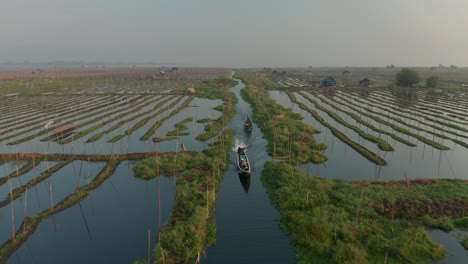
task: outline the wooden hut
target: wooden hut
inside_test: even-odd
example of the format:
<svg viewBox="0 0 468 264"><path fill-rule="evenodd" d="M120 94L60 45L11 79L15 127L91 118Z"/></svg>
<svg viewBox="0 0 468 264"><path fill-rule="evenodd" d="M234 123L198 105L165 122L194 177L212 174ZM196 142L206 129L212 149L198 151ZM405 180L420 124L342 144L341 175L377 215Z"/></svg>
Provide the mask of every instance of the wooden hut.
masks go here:
<svg viewBox="0 0 468 264"><path fill-rule="evenodd" d="M370 79L366 77L359 80L359 85L365 87L369 87L370 83Z"/></svg>
<svg viewBox="0 0 468 264"><path fill-rule="evenodd" d="M327 76L322 79L320 83L321 83L321 86L336 86L337 84L336 80L331 76Z"/></svg>

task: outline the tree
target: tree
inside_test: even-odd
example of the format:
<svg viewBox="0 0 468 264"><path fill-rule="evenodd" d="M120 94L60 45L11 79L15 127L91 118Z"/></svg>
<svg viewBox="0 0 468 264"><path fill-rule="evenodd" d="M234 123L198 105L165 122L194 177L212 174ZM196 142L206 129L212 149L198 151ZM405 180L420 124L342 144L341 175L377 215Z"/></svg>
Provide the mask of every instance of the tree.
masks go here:
<svg viewBox="0 0 468 264"><path fill-rule="evenodd" d="M426 86L430 88L434 88L437 87L439 79L439 77L433 75L426 79Z"/></svg>
<svg viewBox="0 0 468 264"><path fill-rule="evenodd" d="M396 74L396 81L399 86L410 87L415 85L420 81L420 77L418 72L414 70L405 68L401 70Z"/></svg>

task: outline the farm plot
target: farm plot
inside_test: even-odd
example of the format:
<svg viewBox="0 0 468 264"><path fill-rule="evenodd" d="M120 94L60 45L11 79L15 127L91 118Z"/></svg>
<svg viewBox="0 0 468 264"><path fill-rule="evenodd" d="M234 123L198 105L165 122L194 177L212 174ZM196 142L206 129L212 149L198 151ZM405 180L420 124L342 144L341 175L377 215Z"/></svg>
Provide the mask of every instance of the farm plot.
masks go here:
<svg viewBox="0 0 468 264"><path fill-rule="evenodd" d="M385 102L363 102L361 99L353 98L360 103L366 103L369 107L366 108L367 111L373 113L383 116L395 123L395 126L398 130L403 125L406 129L401 130L416 137L420 140L433 146L439 149L446 150L449 148L443 145L444 140L448 139L458 144L466 147L468 146L463 140L468 138L464 131L464 128L456 124L450 124L444 121L436 120L428 116L421 113L408 114L408 110L400 110L407 114L401 114L398 108L390 106L383 106ZM423 137L418 134L424 132L427 134ZM340 99L346 100L344 96ZM431 136L433 140L428 140ZM427 121L433 122L429 124ZM370 109L371 106L374 110ZM412 117L414 116L419 118Z"/></svg>
<svg viewBox="0 0 468 264"><path fill-rule="evenodd" d="M74 193L77 187L85 186L90 183L102 168L104 163L91 163L78 161L72 162L48 162L51 163L40 167L50 166L50 168L44 170L41 174L36 171L24 175L30 180L12 190L13 197L7 196L1 204L0 211L0 224L0 245L13 236L12 229L16 232L21 231L20 227L26 216L33 216L45 210L54 210L53 208L66 197Z"/></svg>
<svg viewBox="0 0 468 264"><path fill-rule="evenodd" d="M88 114L91 112L99 109L104 108L105 109L94 113L101 113L109 110L113 106L120 103L120 100L116 100L113 98L108 98L96 105L89 106L84 109L80 109L80 111L73 111L64 116L62 116L54 121L53 125L47 127L42 123L36 124L32 127L28 127L21 131L14 131L11 135L0 138L0 142L1 141L9 139L8 145L15 145L20 143L25 142L38 137L46 134L60 127L65 125L72 124L72 122L81 120L85 118L89 118L93 115ZM25 137L18 137L25 134L29 134ZM69 120L74 117L73 121Z"/></svg>
<svg viewBox="0 0 468 264"><path fill-rule="evenodd" d="M64 95L47 95L51 97L64 98L63 102L51 101L46 104L55 104L55 108L29 115L8 134L0 136L4 143L1 150L4 154L1 166L5 172L0 176L8 176L0 186L2 195L5 192L0 210L1 235L0 240L0 262L4 261L36 231L43 232L43 223L54 221L55 227L60 228L60 223L55 221L57 215L69 215L73 212L81 212L81 217L85 219L81 201L88 205L94 202L86 198L90 192L104 184L112 189L116 188L109 177L116 173L128 181L135 181L129 170L136 164L128 159L137 160L158 155L170 155L169 160L173 160L174 146L179 143L193 142L196 137L203 133L208 123L199 123L198 120L210 118L217 122L218 117L231 115L217 109L227 97L208 99L187 93L187 87L201 80L192 80L183 79L172 81L147 81L141 82L123 81L117 86L101 84L95 87L83 88L70 98L82 98L82 103L71 111L67 107L74 102ZM219 155L219 147L228 148L227 141L231 134L221 128L225 127L229 119L222 119L218 131L212 131L223 143L212 145L203 142L198 145L189 145L187 155L200 158L204 155L209 155L215 159L226 159L225 155ZM175 140L156 143L151 140L161 134L173 136ZM224 79L219 89L225 93L227 89L233 86L233 82ZM194 149L201 151L213 147L217 150L205 154L189 152ZM129 214L130 207L116 206L125 215ZM216 172L203 167L210 176L220 172L218 165ZM54 123L48 127L44 127L45 120L54 119ZM102 205L109 205L107 190ZM167 182L167 186L174 186L175 178ZM167 218L172 207L170 203L165 213ZM139 206L133 205L132 208L142 213ZM231 97L228 109L234 109ZM17 152L18 166L11 159L15 158ZM116 139L112 139L121 135L127 140ZM32 162L20 159L36 158ZM200 79L204 81L218 74ZM87 231L90 236L91 229L87 225ZM98 223L103 217L95 218ZM156 197L153 189L151 197ZM211 220L203 225L211 225ZM134 245L135 239L129 243ZM210 80L207 87L212 85ZM130 257L134 260L133 252Z"/></svg>
<svg viewBox="0 0 468 264"><path fill-rule="evenodd" d="M381 96L382 91L371 92L368 96L360 96L358 92L350 92L346 90L332 92L311 90L291 93L270 92L270 96L283 105L288 105L295 111L305 116L304 122L313 126L322 131L316 138L330 146L325 152L329 160L323 165L313 165L299 166L305 171L313 170L316 175L353 180L399 180L407 178L439 178L443 177L460 178L466 178L465 171L468 167L460 158L468 154L467 143L465 132L456 126L464 127L455 121L451 124L444 120L428 121L435 118L429 112L425 113L411 109L397 107L394 101L387 100ZM394 150L390 152L375 148L379 139L375 141L368 140L366 134L380 139L388 143ZM376 165L371 165L356 156L364 157Z"/></svg>

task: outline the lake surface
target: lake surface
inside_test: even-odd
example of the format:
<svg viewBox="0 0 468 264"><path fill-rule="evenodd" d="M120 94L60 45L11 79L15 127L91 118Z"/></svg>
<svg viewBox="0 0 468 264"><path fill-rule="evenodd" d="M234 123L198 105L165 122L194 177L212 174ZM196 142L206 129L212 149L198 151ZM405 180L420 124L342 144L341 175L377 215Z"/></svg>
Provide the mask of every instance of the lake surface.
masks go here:
<svg viewBox="0 0 468 264"><path fill-rule="evenodd" d="M124 161L118 167L115 173L80 203L40 222L36 232L13 254L7 263L131 263L138 259L147 259L148 241L148 231L151 231L150 248L152 253L159 228L164 225L174 204L174 184L172 176L146 181L135 178L133 169L137 162ZM271 203L261 181L261 173L265 162L271 160L266 151L267 143L253 119L253 130L248 134L243 127L247 115L252 116L252 108L240 96L240 92L245 86L240 82L232 90L238 98L237 114L229 125L234 132L234 141L229 166L217 195L216 208L217 237L215 245L207 249L200 263L297 263L295 250L289 239L279 226L280 215ZM317 142L328 144L324 154L328 157L327 163L316 165L311 163L299 166L303 171L315 176L353 181L362 180L376 180L380 181L422 178L449 178L468 179L467 149L450 141L443 141L453 150L441 151L417 141L418 147L410 147L385 137L394 148L395 152L381 152L374 144L359 138L355 133L344 128L349 137L380 155L388 162L388 166L378 166L370 162L334 136L329 129L320 124L306 112L290 101L286 94L279 92L270 92L270 98L304 116L304 122L322 131L315 136ZM54 142L41 142L39 138L13 146L0 142L0 153L21 152L62 153L117 153L159 151L163 152L180 150L180 144L184 144L188 150L200 151L208 147L208 142L195 141L195 137L203 132L204 124L195 122L200 119L220 117L220 112L212 109L223 102L219 101L195 98L189 106L164 123L158 131L156 136L164 136L166 132L173 130L175 124L189 117L195 119L187 125L191 135L180 137L179 141L174 140L155 143L138 140L156 119L118 142L108 143L109 137L122 133L137 121L127 125L120 130L94 143L84 143L89 135L65 146ZM437 230L428 233L448 249L448 256L442 263L457 263L468 258L468 251L462 248L457 237L468 233L458 230L448 233ZM75 161L49 178L56 191L55 199L61 199L74 190L81 161ZM28 215L48 208L47 180L30 191L28 198ZM245 146L253 172L249 177L239 176L235 161L237 146ZM0 209L0 222L6 223L2 228L1 240L7 240L11 231L10 206ZM14 203L14 209L18 214L15 225L19 226L26 198L23 194ZM10 162L0 166L0 173L4 176L14 171L16 164ZM89 169L92 179L105 163L93 163ZM39 171L34 171L20 178L25 180L38 175ZM333 122L325 113L319 113L329 122ZM298 99L314 109L303 97ZM38 190L38 199L32 192ZM42 204L34 209L35 203ZM158 186L161 192L158 199ZM4 185L2 191L9 189Z"/></svg>
<svg viewBox="0 0 468 264"><path fill-rule="evenodd" d="M122 162L118 167L114 175L107 180L97 189L91 192L88 197L78 204L42 221L32 236L10 258L8 263L108 263L131 263L138 259L147 259L148 239L148 231L151 230L151 253L154 248L160 226L159 217L161 217L161 226L167 220L174 203L174 183L172 178L162 176L159 181L160 191L161 214L159 216L158 201L158 178L147 181L135 178L133 171L135 162Z"/></svg>
<svg viewBox="0 0 468 264"><path fill-rule="evenodd" d="M271 204L261 181L261 173L265 162L272 159L267 155L266 148L267 142L263 139L263 135L253 120L253 128L251 132L246 132L243 127L247 115L252 116L252 108L240 96L240 90L246 86L242 83L231 89L238 97L237 114L229 126L234 132L235 143L230 156L231 164L225 174L216 202L216 217L217 231L216 244L207 250L207 256L201 260L201 263L223 263L227 264L242 263L297 263L294 248L289 239L279 226L280 214ZM253 173L247 177L239 175L237 171L236 156L238 146L245 147Z"/></svg>

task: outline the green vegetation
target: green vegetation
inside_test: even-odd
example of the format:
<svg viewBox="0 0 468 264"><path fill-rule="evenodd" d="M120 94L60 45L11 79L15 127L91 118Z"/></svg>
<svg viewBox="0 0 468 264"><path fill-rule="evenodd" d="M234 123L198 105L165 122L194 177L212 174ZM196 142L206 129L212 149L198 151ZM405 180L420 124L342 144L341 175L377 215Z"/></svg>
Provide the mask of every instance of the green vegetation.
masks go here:
<svg viewBox="0 0 468 264"><path fill-rule="evenodd" d="M363 138L369 141L376 143L381 150L386 151L394 151L393 147L387 142L379 137L374 136L365 132L359 128L355 126L350 124L344 120L337 114L331 111L317 103L316 101L309 97L307 97L307 100L311 102L318 109L327 114L331 117L337 122L346 127L349 128L357 133ZM291 99L292 95L293 94L289 93L288 94L288 95Z"/></svg>
<svg viewBox="0 0 468 264"><path fill-rule="evenodd" d="M183 152L170 155L160 156L145 159L134 168L136 176L147 180L162 175L177 175L176 186L176 197L175 206L168 221L159 235L159 239L154 254L156 263L193 263L198 255L204 254L204 248L215 243L216 229L214 218L214 209L216 194L222 181L222 173L228 166L228 153L230 149L233 135L231 130L223 130L216 142L212 143L210 148L200 153L193 153Z"/></svg>
<svg viewBox="0 0 468 264"><path fill-rule="evenodd" d="M7 241L0 246L0 263L5 262L12 253L24 243L25 243L29 236L33 234L41 221L76 204L85 198L90 192L98 187L109 177L114 174L115 170L120 163L120 161L110 160L106 166L101 171L93 180L92 182L79 188L72 194L66 197L52 208L44 210L37 215L25 217L22 224L16 233L15 238ZM54 167L64 164L68 164L70 161L68 162L64 162ZM48 173L51 171L45 171Z"/></svg>
<svg viewBox="0 0 468 264"><path fill-rule="evenodd" d="M97 79L75 78L69 78L67 79L28 79L6 80L0 80L0 87L2 87L0 94L19 93L26 96L39 95L43 93L54 92L63 92L78 91L84 89L84 88L95 87L98 85L102 85L105 81L104 79Z"/></svg>
<svg viewBox="0 0 468 264"><path fill-rule="evenodd" d="M446 253L443 247L433 242L425 230L424 224L440 227L453 226L450 219L462 214L462 209L468 207L468 185L466 181L454 180L425 180L379 183L350 183L337 180L323 179L310 176L284 163L267 162L262 173L262 180L267 189L271 200L282 214L281 225L292 239L297 249L299 263L384 263L385 258L387 263L420 263L430 260L441 260ZM397 218L401 221L392 221Z"/></svg>
<svg viewBox="0 0 468 264"><path fill-rule="evenodd" d="M164 101L162 97L161 100L162 101L157 104L151 109L133 116L124 120L121 120L110 128L94 135L85 142L89 143L94 142L98 140L103 136L115 130L123 125L144 115L150 113L154 110L156 110L166 103L171 100L171 97L167 97ZM151 100L139 106L132 111L136 112L140 110L144 107L156 101L160 100L160 99L154 99L156 100ZM124 116L126 116L129 114L125 114L120 116L118 117L120 118Z"/></svg>
<svg viewBox="0 0 468 264"><path fill-rule="evenodd" d="M105 113L117 107L116 105L117 101L113 101L115 102L110 102L106 103L106 108L97 112L89 113L90 111L101 107L100 105L90 108L88 108L78 112L74 112L68 115L62 116L58 119L55 120L55 123L60 124L59 126L52 126L37 133L14 141L7 144L10 145L14 145L22 143L46 134L52 131L60 126L68 125L81 120L96 116L102 113ZM0 139L1 141L15 137L20 135L25 134L31 131L43 128L43 124L39 124L39 125L32 127L29 129ZM50 140L56 137L48 137L42 140ZM69 120L70 118L78 116L80 117L73 120ZM83 117L79 115L84 115ZM66 121L62 123L62 121Z"/></svg>
<svg viewBox="0 0 468 264"><path fill-rule="evenodd" d="M156 143L156 142L160 142L172 140L179 138L175 136L170 136L172 137L153 137L152 141Z"/></svg>
<svg viewBox="0 0 468 264"><path fill-rule="evenodd" d="M0 186L6 183L9 179L17 177L22 175L28 172L40 164L40 160L36 160L32 159L34 160L29 160L25 161L28 162L21 168L15 171L4 177L0 178Z"/></svg>
<svg viewBox="0 0 468 264"><path fill-rule="evenodd" d="M190 134L190 132L187 132L188 128L186 125L188 123L193 121L193 118L187 118L176 124L175 125L175 130L167 132L166 136L170 137L179 136L185 136Z"/></svg>
<svg viewBox="0 0 468 264"><path fill-rule="evenodd" d="M191 96L186 100L184 101L182 105L170 113L170 114L156 122L150 128L140 139L141 141L145 141L151 138L156 132L159 127L167 120L168 120L187 107L193 99L195 97ZM164 108L168 110L176 105L178 101L172 104L166 108Z"/></svg>
<svg viewBox="0 0 468 264"><path fill-rule="evenodd" d="M34 178L27 183L13 190L12 195L13 193L12 199L15 199L21 196L26 190L31 188L49 177L54 173L58 171L62 168L69 164L72 161L64 161L46 170L40 174L40 176ZM0 208L6 206L10 201L10 194L7 194L4 200L0 202Z"/></svg>
<svg viewBox="0 0 468 264"><path fill-rule="evenodd" d="M130 135L135 131L140 128L144 126L147 122L173 107L185 97L183 96L179 96L176 100L167 106L152 114L142 119L131 128L125 131L125 135ZM154 108L158 107L158 109L164 104L168 102L174 98L171 97L159 103Z"/></svg>
<svg viewBox="0 0 468 264"><path fill-rule="evenodd" d="M347 136L331 125L324 120L317 112L312 110L302 103L298 101L292 94L288 93L289 96L292 102L296 103L299 107L305 111L309 112L316 120L324 126L328 128L336 137L359 153L364 157L375 164L385 166L383 165L388 165L386 161L375 153L349 139Z"/></svg>
<svg viewBox="0 0 468 264"><path fill-rule="evenodd" d="M421 131L424 131L433 134L433 132L416 127L409 124L398 118L393 117L389 115L373 110L369 107L363 107L359 105L350 101L342 96L339 96L342 100L351 105L358 107L362 107L366 112L362 111L357 112L362 115L370 118L378 122L388 126L397 131L403 134L416 138L422 142L427 144L437 149L442 150L450 150L450 148L437 142L428 139L418 134L415 134L404 128L396 125L381 118L368 113L373 113L396 121L409 127L415 128ZM449 139L447 136L441 135L441 137Z"/></svg>
<svg viewBox="0 0 468 264"><path fill-rule="evenodd" d="M465 216L454 220L454 224L458 227L461 228L468 229L468 216Z"/></svg>
<svg viewBox="0 0 468 264"><path fill-rule="evenodd" d="M231 88L237 84L237 82L233 80L229 79L219 79L217 80L205 81L198 85L200 89L201 87L201 92L197 94L197 97L211 99L219 99L223 100L223 104L216 107L214 109L221 112L221 116L217 119L213 119L209 118L201 119L196 122L200 123L206 123L203 133L197 136L196 139L200 141L205 141L216 136L228 123L233 117L235 113L235 105L237 102L237 97L232 93L227 90Z"/></svg>
<svg viewBox="0 0 468 264"><path fill-rule="evenodd" d="M263 82L258 82L255 78L244 73L240 75L248 85L245 89L241 90L241 95L244 100L251 104L254 110L253 115L255 121L259 126L268 142L267 149L270 156L277 159L285 159L294 164L304 164L310 162L318 164L323 162L327 159L322 152L326 149L326 145L315 141L314 134L320 132L311 126L302 123L303 117L278 104L268 96L267 92L262 86L252 86L251 83L259 83L262 85Z"/></svg>
<svg viewBox="0 0 468 264"><path fill-rule="evenodd" d="M416 146L417 145L413 143L385 130L376 127L370 123L364 120L358 115L354 113L350 112L347 112L347 114L359 123L360 123L381 134L385 134L402 143L412 147ZM338 107L329 103L321 98L319 98L321 101L329 105L338 109ZM346 106L349 108L357 112L360 112L355 108L351 106ZM327 98L330 100L336 103L338 102L336 100L332 98ZM300 93L303 95L304 97L304 93Z"/></svg>
<svg viewBox="0 0 468 264"><path fill-rule="evenodd" d="M222 179L222 173L228 166L228 155L233 137L232 130L222 129L232 118L235 113L234 105L237 98L226 89L233 86L233 82L228 80L200 82L201 87L196 86L197 90L197 96L212 99L224 99L222 109L223 113L222 117L205 126L205 137L210 138L218 134L217 140L211 143L209 148L200 153L190 152L172 153L168 155L158 155L144 160L135 167L136 176L146 180L163 175L177 175L176 186L176 204L167 223L159 235L158 243L154 251L155 263L187 263L194 262L196 258L204 253L204 248L215 243L216 229L214 218L214 209L216 194ZM187 119L179 124L178 129L183 128L184 124L192 119ZM154 141L161 138L153 138Z"/></svg>
<svg viewBox="0 0 468 264"><path fill-rule="evenodd" d="M232 87L236 85L238 83L237 82L231 79L225 78L220 79L208 80L207 80L195 83L194 88L196 89L196 93L197 97L202 98L212 99L212 100L216 99L220 99L224 98L224 95L227 89Z"/></svg>
<svg viewBox="0 0 468 264"><path fill-rule="evenodd" d="M438 86L439 78L440 77L436 76L433 75L426 79L426 87L430 88L434 88Z"/></svg>
<svg viewBox="0 0 468 264"><path fill-rule="evenodd" d="M125 137L127 135L123 134L118 134L120 135L117 135L107 141L107 142L111 143L116 142Z"/></svg>
<svg viewBox="0 0 468 264"><path fill-rule="evenodd" d="M420 80L420 76L418 72L414 70L405 68L401 70L396 74L396 79L397 85L405 87L411 87L417 84Z"/></svg>

